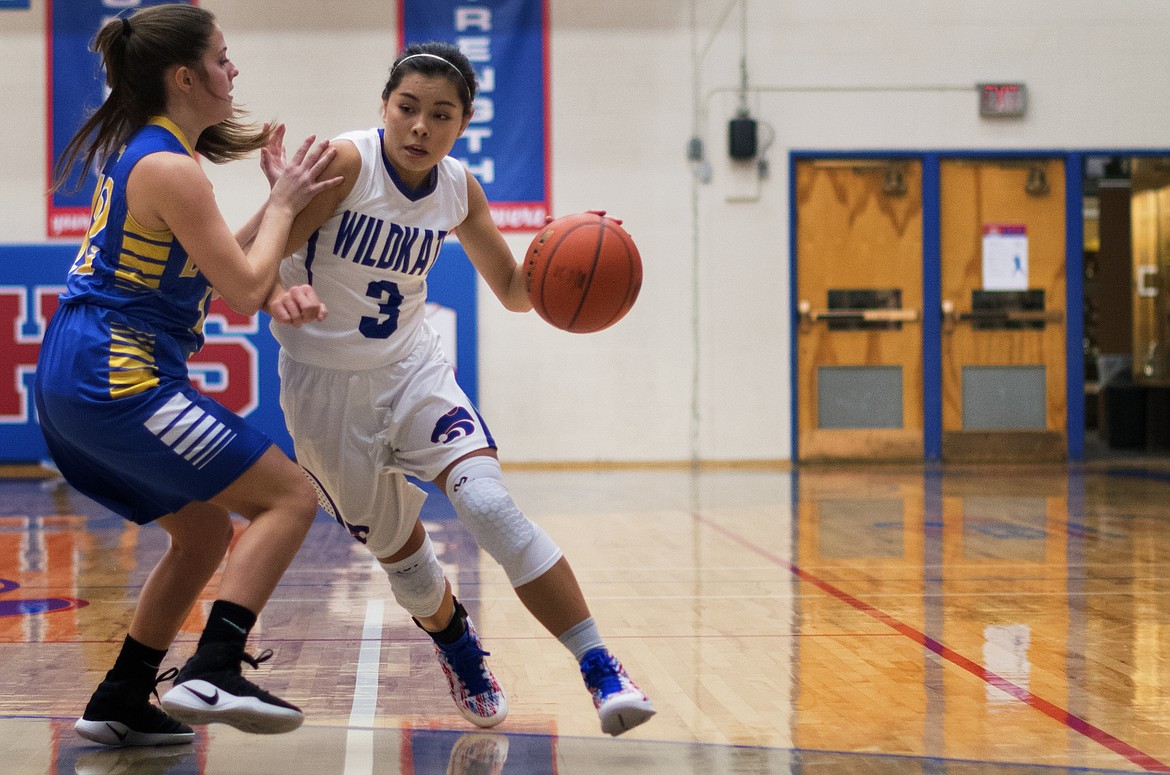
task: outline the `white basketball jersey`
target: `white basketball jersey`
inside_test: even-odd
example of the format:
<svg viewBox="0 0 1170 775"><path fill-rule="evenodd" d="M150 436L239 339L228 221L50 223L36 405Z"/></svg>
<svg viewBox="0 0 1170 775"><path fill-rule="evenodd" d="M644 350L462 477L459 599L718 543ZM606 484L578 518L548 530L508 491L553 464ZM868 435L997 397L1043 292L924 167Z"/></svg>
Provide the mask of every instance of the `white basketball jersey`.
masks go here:
<svg viewBox="0 0 1170 775"><path fill-rule="evenodd" d="M281 264L280 277L285 286L310 283L328 310L327 320L296 327L272 323L272 332L290 358L303 363L334 369L366 370L399 361L413 351L415 340L425 323L426 278L448 233L466 218L468 211L467 180L463 164L450 157L443 158L429 182L421 191L409 191L401 183L383 152L381 128L344 133L335 139L352 142L360 152L362 165L356 184L331 217L300 250Z"/></svg>

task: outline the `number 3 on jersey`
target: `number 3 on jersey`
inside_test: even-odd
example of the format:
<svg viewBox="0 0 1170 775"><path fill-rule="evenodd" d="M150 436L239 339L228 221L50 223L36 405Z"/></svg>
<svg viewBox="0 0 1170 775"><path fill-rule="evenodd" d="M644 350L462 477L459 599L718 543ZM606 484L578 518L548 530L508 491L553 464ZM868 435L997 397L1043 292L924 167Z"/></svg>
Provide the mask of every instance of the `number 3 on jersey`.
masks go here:
<svg viewBox="0 0 1170 775"><path fill-rule="evenodd" d="M384 280L369 283L366 292L366 296L378 301L378 311L384 317L380 319L367 316L360 318L358 329L366 338L377 339L385 339L392 335L398 326L400 306L404 298L396 283Z"/></svg>

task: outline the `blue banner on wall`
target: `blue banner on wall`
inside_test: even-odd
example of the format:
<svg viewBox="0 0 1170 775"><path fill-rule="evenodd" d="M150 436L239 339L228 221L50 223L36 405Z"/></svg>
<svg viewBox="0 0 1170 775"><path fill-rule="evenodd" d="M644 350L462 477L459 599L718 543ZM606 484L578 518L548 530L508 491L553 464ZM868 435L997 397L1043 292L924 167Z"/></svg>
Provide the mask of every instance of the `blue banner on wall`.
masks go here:
<svg viewBox="0 0 1170 775"><path fill-rule="evenodd" d="M46 49L48 58L47 77L47 187L51 184L53 167L66 145L85 120L105 99L105 78L99 55L89 49L92 40L103 24L121 14L129 14L136 8L164 4L176 0L47 0ZM66 186L50 195L47 205L46 234L50 237L83 237L88 224L91 200L96 180L94 172L77 167ZM75 185L84 174L81 185Z"/></svg>
<svg viewBox="0 0 1170 775"><path fill-rule="evenodd" d="M33 378L46 323L55 312L68 270L77 253L78 244L0 245L0 463L34 463L46 459L47 451L36 418L32 394ZM233 313L222 301L215 301L205 327L206 345L190 362L191 379L201 389L269 435L291 456L292 446L279 405L279 380L276 366L279 347L269 331L267 315L245 316ZM460 245L449 241L444 244L438 261L428 276L428 319L441 335L448 357L455 362L459 382L474 403L477 399L476 274Z"/></svg>
<svg viewBox="0 0 1170 775"><path fill-rule="evenodd" d="M29 10L30 4L30 0L0 0L0 10L21 9Z"/></svg>
<svg viewBox="0 0 1170 775"><path fill-rule="evenodd" d="M551 211L549 188L549 162L548 37L546 0L400 0L400 44L439 40L456 44L475 67L481 88L475 102L475 114L463 137L456 143L452 155L464 162L482 185L490 203L493 217L501 231L540 230Z"/></svg>

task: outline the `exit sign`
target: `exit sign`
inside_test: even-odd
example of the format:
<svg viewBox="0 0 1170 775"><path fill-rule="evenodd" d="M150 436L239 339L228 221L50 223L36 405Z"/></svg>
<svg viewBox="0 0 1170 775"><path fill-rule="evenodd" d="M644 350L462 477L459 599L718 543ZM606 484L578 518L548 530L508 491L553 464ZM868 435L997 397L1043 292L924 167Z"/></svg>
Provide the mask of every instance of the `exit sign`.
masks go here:
<svg viewBox="0 0 1170 775"><path fill-rule="evenodd" d="M977 87L979 95L979 111L981 116L988 117L1021 117L1025 115L1027 104L1027 93L1025 83L979 83Z"/></svg>

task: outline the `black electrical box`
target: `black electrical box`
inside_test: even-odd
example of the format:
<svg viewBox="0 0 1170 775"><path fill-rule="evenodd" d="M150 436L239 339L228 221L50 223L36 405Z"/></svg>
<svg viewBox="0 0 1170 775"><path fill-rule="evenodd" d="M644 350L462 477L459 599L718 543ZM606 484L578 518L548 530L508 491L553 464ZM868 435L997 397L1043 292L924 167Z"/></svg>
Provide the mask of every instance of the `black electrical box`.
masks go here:
<svg viewBox="0 0 1170 775"><path fill-rule="evenodd" d="M757 131L758 123L754 118L740 116L729 121L729 153L732 159L747 160L754 158L757 153Z"/></svg>

